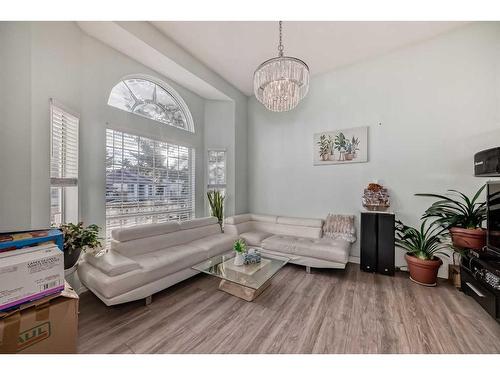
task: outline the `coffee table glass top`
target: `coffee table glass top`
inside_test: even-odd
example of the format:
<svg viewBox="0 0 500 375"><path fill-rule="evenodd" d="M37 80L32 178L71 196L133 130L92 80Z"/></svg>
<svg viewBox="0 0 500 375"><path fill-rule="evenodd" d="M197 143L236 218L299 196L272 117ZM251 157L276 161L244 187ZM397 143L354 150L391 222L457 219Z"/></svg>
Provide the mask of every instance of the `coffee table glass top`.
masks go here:
<svg viewBox="0 0 500 375"><path fill-rule="evenodd" d="M213 276L250 288L257 290L280 270L289 260L288 258L266 254L261 254L261 263L238 266L234 266L234 252L216 256L192 267L194 269Z"/></svg>

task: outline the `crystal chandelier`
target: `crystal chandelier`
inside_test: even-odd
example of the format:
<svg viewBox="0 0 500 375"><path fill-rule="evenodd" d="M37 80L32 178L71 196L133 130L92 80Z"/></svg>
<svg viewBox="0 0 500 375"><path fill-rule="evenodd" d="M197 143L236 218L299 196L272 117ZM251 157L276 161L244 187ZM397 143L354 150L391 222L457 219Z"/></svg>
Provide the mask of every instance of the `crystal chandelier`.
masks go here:
<svg viewBox="0 0 500 375"><path fill-rule="evenodd" d="M294 108L307 94L309 86L309 68L305 62L297 58L285 56L283 52L284 48L282 42L282 21L279 21L279 34L278 57L272 58L262 63L257 69L254 74L254 92L257 99L268 109L275 112L281 112L288 111Z"/></svg>

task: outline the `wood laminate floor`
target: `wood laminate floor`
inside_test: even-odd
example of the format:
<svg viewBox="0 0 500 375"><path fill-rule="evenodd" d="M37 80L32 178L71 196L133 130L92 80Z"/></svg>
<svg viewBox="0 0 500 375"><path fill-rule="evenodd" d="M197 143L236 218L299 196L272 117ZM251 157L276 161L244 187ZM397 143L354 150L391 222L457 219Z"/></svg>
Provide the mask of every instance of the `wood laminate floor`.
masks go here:
<svg viewBox="0 0 500 375"><path fill-rule="evenodd" d="M153 303L146 307L141 300L108 308L90 292L81 295L79 325L79 352L84 353L500 353L500 325L493 319L472 299L442 280L437 288L427 288L411 282L407 273L398 273L395 277L391 277L361 272L357 264L349 264L346 270L313 270L313 274L307 274L304 267L286 265L274 278L271 285L253 302L247 302L218 290L218 279L203 275L198 275L153 296Z"/></svg>

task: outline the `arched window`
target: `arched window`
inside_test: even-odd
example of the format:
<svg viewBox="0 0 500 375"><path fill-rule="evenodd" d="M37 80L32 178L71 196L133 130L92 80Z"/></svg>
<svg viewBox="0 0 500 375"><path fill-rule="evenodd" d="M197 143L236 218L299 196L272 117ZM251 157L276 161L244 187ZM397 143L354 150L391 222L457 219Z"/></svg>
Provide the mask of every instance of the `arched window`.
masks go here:
<svg viewBox="0 0 500 375"><path fill-rule="evenodd" d="M126 78L117 84L111 91L108 101L108 105L172 126L192 132L194 132L193 120L187 106L183 100L174 90L164 83L160 84L148 79L140 78Z"/></svg>

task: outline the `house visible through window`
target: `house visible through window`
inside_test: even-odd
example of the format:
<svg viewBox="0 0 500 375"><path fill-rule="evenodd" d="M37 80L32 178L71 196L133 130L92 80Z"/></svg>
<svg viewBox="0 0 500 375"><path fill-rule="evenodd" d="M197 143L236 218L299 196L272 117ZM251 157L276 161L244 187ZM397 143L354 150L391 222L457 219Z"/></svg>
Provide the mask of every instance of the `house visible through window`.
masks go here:
<svg viewBox="0 0 500 375"><path fill-rule="evenodd" d="M186 105L180 96L172 89L163 84L163 87L152 81L140 78L129 78L118 83L112 90L108 100L108 105L163 123L175 127L189 131L194 132L193 120L189 111Z"/></svg>
<svg viewBox="0 0 500 375"><path fill-rule="evenodd" d="M51 99L50 106L50 120L51 138L50 161L50 221L52 226L58 226L64 222L78 222L78 142L79 116L63 108L63 106Z"/></svg>
<svg viewBox="0 0 500 375"><path fill-rule="evenodd" d="M226 150L217 150L213 149L208 151L208 190L217 190L221 191L225 193L226 185Z"/></svg>
<svg viewBox="0 0 500 375"><path fill-rule="evenodd" d="M184 146L121 132L116 130L106 129L106 234L109 241L112 229L140 224L164 222L174 220L186 220L194 217L195 172L194 165L195 156L194 149Z"/></svg>

